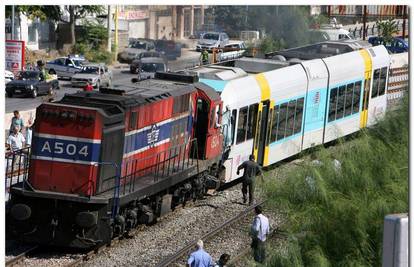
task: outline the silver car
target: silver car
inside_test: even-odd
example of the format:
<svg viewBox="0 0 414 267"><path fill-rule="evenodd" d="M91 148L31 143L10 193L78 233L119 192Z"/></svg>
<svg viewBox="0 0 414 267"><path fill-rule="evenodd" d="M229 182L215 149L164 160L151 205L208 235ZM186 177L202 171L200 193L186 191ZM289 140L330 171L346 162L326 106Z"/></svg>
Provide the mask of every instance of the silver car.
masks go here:
<svg viewBox="0 0 414 267"><path fill-rule="evenodd" d="M71 81L72 87L85 87L88 81L93 87L98 88L102 86L110 87L112 84L112 72L103 64L89 64L83 66L80 72L77 73L73 76Z"/></svg>
<svg viewBox="0 0 414 267"><path fill-rule="evenodd" d="M225 46L225 45L229 43L229 38L227 34L223 32L207 32L202 35L201 39L199 39L196 48L197 51L201 51L206 48L209 52L210 51L214 48L221 48Z"/></svg>
<svg viewBox="0 0 414 267"><path fill-rule="evenodd" d="M84 57L78 57L74 56L76 57L65 57L57 58L54 60L50 61L46 63L45 68L51 74L57 74L59 79L60 78L68 78L70 79L73 75L81 70L82 66L86 61Z"/></svg>

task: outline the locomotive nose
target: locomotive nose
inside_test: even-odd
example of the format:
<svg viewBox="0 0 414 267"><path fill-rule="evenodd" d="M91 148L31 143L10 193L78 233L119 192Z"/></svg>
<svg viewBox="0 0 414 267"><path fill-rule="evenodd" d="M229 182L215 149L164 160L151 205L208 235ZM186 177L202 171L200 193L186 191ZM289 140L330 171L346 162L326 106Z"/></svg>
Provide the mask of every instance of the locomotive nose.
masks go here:
<svg viewBox="0 0 414 267"><path fill-rule="evenodd" d="M23 221L29 219L31 215L31 209L28 205L24 204L16 204L12 206L11 210L11 214L14 219L19 221Z"/></svg>

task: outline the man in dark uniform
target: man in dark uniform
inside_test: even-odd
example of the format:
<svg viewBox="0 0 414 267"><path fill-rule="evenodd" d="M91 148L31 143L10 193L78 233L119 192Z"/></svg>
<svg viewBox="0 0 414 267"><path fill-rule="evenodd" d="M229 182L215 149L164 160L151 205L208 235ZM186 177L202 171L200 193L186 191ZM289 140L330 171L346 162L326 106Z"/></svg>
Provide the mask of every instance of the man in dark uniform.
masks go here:
<svg viewBox="0 0 414 267"><path fill-rule="evenodd" d="M237 175L239 175L240 170L244 168L244 173L242 179L242 185L243 203L247 203L246 202L247 187L249 190L249 204L250 206L253 202L254 198L254 194L255 176L260 173L260 175L263 175L262 172L260 165L254 161L255 159L254 155L250 155L248 160L244 162L238 167L237 171Z"/></svg>

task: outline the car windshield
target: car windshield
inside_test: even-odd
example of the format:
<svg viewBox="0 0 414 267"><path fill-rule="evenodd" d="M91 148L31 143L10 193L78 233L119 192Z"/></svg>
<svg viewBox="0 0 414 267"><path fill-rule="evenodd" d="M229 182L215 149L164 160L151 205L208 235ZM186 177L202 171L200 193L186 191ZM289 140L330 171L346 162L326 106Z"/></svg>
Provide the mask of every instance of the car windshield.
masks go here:
<svg viewBox="0 0 414 267"><path fill-rule="evenodd" d="M75 60L73 59L74 64L77 66L81 66L82 65L82 61L84 60Z"/></svg>
<svg viewBox="0 0 414 267"><path fill-rule="evenodd" d="M99 72L99 68L94 66L93 67L89 66L87 67L82 68L81 73L96 74L100 73Z"/></svg>
<svg viewBox="0 0 414 267"><path fill-rule="evenodd" d="M129 44L129 48L144 49L146 49L146 43L142 42L134 42Z"/></svg>
<svg viewBox="0 0 414 267"><path fill-rule="evenodd" d="M160 63L143 63L141 67L142 71L145 72L149 72L164 71L164 64Z"/></svg>
<svg viewBox="0 0 414 267"><path fill-rule="evenodd" d="M154 57L160 57L160 54L156 53L148 52L144 52L146 53L141 53L139 56L139 58Z"/></svg>
<svg viewBox="0 0 414 267"><path fill-rule="evenodd" d="M38 80L39 76L39 73L37 72L21 72L18 79L21 80Z"/></svg>
<svg viewBox="0 0 414 267"><path fill-rule="evenodd" d="M203 35L203 39L214 40L219 40L219 34L216 34L208 33Z"/></svg>

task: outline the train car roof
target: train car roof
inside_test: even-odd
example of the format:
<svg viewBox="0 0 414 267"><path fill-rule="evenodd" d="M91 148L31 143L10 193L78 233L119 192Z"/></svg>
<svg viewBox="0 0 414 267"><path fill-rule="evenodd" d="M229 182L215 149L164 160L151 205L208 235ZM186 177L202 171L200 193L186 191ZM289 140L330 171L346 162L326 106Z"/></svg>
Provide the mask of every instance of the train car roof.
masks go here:
<svg viewBox="0 0 414 267"><path fill-rule="evenodd" d="M168 80L155 79L151 79L128 85L114 86L111 88L102 88L99 92L95 91L87 92L78 92L74 94L66 94L58 103L85 105L96 103L109 104L116 104L123 108L127 108L157 101L173 96L181 95L193 92L195 88L193 84Z"/></svg>

